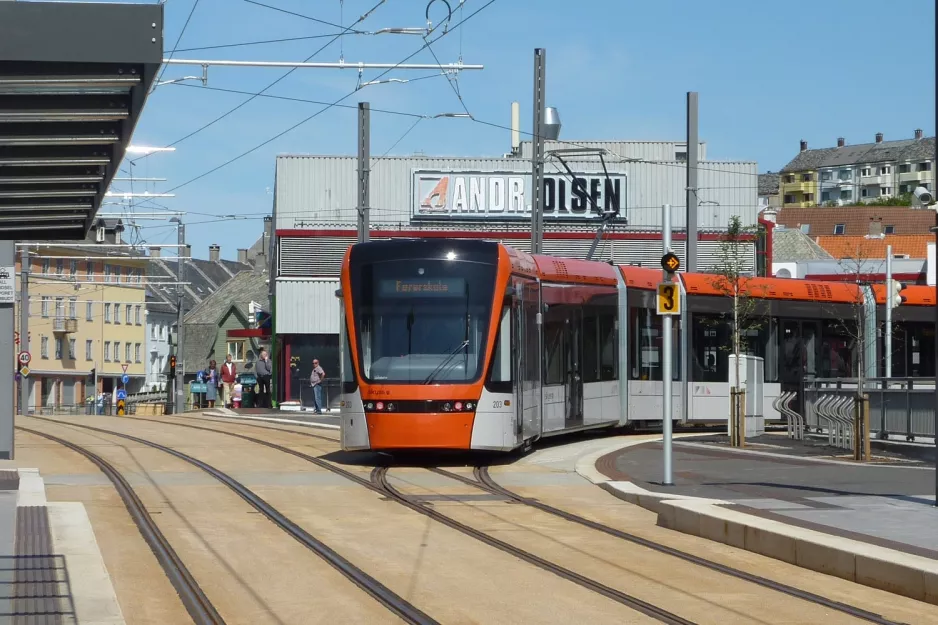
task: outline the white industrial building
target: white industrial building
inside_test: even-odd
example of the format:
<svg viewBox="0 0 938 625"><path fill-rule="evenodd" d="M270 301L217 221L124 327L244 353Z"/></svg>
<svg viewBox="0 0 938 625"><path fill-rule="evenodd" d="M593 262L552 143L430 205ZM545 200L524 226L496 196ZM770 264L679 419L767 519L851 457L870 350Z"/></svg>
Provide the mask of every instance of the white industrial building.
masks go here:
<svg viewBox="0 0 938 625"><path fill-rule="evenodd" d="M281 375L276 388L280 401L299 399L299 383L307 377L313 357L337 373L339 317L335 293L343 255L357 237L357 157L345 156L285 155L277 157L274 207L275 247L271 278L274 311L275 355ZM674 250L684 262L686 213L686 142L575 142L575 146L603 150L603 156L560 154L573 176L551 152L557 148L570 148L571 142L546 142L544 244L545 254L586 258L606 210L619 213L604 232L592 258L623 264L659 265L661 255L660 232L663 203L673 205ZM498 240L524 251L530 251L530 144L520 143L502 158L409 156L372 158L370 176L370 235L372 239L441 236ZM705 161L706 145L701 143L698 182L698 268L705 269L718 253L721 233L732 216L739 215L744 225L759 222L757 163ZM755 244L747 255L755 266Z"/></svg>

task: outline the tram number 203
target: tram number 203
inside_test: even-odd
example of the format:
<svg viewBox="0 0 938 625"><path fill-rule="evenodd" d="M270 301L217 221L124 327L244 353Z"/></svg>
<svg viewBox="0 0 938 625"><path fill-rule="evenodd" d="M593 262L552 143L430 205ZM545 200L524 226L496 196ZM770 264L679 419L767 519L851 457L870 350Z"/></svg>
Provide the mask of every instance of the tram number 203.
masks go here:
<svg viewBox="0 0 938 625"><path fill-rule="evenodd" d="M502 400L494 400L492 405L493 409L500 409L504 407L504 401Z"/></svg>

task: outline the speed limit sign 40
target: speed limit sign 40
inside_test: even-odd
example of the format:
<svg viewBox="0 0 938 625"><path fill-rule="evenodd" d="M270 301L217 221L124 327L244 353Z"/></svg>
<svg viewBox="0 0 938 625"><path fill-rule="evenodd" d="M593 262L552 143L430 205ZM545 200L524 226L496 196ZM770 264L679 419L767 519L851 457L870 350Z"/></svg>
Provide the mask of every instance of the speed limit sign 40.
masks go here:
<svg viewBox="0 0 938 625"><path fill-rule="evenodd" d="M31 356L29 352L25 351L21 351L18 356L18 360L20 364L24 365L28 365L31 361Z"/></svg>

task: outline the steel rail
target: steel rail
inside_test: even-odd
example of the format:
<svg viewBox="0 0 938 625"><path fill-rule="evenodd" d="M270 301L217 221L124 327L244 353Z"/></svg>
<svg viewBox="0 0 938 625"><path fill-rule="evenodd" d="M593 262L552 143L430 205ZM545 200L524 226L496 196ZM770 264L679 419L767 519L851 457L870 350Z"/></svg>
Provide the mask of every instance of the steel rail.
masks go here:
<svg viewBox="0 0 938 625"><path fill-rule="evenodd" d="M694 625L694 623L661 608L574 572L500 540L438 512L411 501L388 484L386 478L386 466L373 469L371 481L321 459L284 446L241 434L189 424L146 419L140 420L183 427L226 435L252 442L295 456L348 479L368 489L390 498L403 506L525 561L642 613L657 619L662 622L677 625ZM286 430L257 425L256 427L282 432ZM295 434L306 436L311 435L303 432L289 431ZM250 426L254 424L238 424Z"/></svg>
<svg viewBox="0 0 938 625"><path fill-rule="evenodd" d="M482 490L537 509L553 515L615 537L714 571L739 579L870 622L882 625L901 625L896 622L877 614L806 591L697 556L653 541L586 518L534 499L522 496L498 484L489 474L488 467L482 466L474 468L474 474L479 482L475 485ZM475 481L439 468L437 472L467 484Z"/></svg>
<svg viewBox="0 0 938 625"><path fill-rule="evenodd" d="M370 480L387 496L404 506L490 546L596 593L664 623L679 625L693 625L693 622L662 608L582 575L570 569L544 559L530 552L503 541L430 508L413 501L406 495L398 491L387 482L388 466L374 467Z"/></svg>
<svg viewBox="0 0 938 625"><path fill-rule="evenodd" d="M48 439L82 455L99 468L110 480L144 539L151 549L196 625L225 625L224 620L204 593L195 579L153 520L142 501L121 473L102 457L81 446L64 439L43 432L20 426L15 426L19 430Z"/></svg>
<svg viewBox="0 0 938 625"><path fill-rule="evenodd" d="M671 547L635 535L517 494L496 483L489 475L487 467L478 467L473 471L479 481L436 467L431 466L428 470L515 502L531 506L584 526L705 568L745 581L879 625L906 625L882 616L832 599L726 565ZM370 489L375 490L375 485L354 474L320 459L265 440L237 433L189 424L173 423L181 426L230 436L272 448L308 461ZM236 425L278 432L285 432L307 437L326 438L315 434L252 423L240 423ZM142 419L156 423L171 423L150 419Z"/></svg>
<svg viewBox="0 0 938 625"><path fill-rule="evenodd" d="M175 449L146 439L101 428L39 417L29 417L62 426L79 428L125 439L159 450L195 466L227 486L259 512L264 515L288 534L328 563L360 588L408 623L424 625L438 625L437 621L391 590L379 581L346 559L326 544L317 539L259 496L229 475L206 463Z"/></svg>

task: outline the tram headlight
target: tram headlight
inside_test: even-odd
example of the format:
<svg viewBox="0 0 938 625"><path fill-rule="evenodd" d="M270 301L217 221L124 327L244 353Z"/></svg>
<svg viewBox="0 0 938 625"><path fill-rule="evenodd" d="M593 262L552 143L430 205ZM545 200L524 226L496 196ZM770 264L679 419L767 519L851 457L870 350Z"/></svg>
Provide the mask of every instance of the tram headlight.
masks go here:
<svg viewBox="0 0 938 625"><path fill-rule="evenodd" d="M447 402L443 404L442 409L445 412L450 412L452 409L452 405L448 402Z"/></svg>
<svg viewBox="0 0 938 625"><path fill-rule="evenodd" d="M393 403L391 402L389 402L386 407L387 409L387 411L393 411L395 407Z"/></svg>

